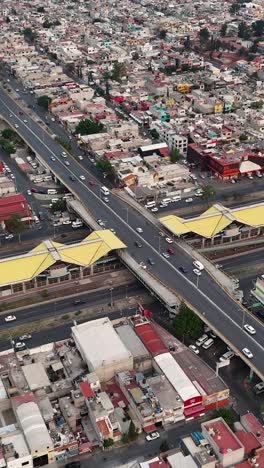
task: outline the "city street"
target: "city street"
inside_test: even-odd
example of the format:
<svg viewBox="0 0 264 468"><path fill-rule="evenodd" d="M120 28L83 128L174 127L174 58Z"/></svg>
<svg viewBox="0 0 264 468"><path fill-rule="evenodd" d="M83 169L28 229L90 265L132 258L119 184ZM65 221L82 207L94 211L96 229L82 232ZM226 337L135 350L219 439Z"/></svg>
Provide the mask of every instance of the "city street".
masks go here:
<svg viewBox="0 0 264 468"><path fill-rule="evenodd" d="M159 228L148 222L140 213L136 212L117 197L112 194L107 205L100 197L100 186L91 187L86 182L80 180L80 175L85 175L89 180L91 176L79 164L75 159L71 158L70 167L65 166L60 156L60 148L56 142L49 137L45 132L41 133L37 124L29 117L29 123L25 124L23 120L18 117L18 109L16 103L1 90L0 97L2 105L2 113L7 120L12 125L17 122L19 132L23 137L47 163L52 170L84 204L95 218L100 218L106 221L106 226L114 229L127 246L129 252L138 263L143 262L149 263L148 259L153 260L154 265L148 267L151 272L178 294L187 300L191 306L201 312L212 326L216 328L237 350L246 347L252 351L253 359L249 362L260 375L264 375L264 363L262 357L264 341L263 328L253 317L247 317L247 322L253 325L257 332L254 336L249 335L242 329L244 310L204 271L198 283L197 277L192 273L192 260L177 243L174 243L175 254L168 260L161 256L159 252L164 252L167 246L166 241L162 238L159 242ZM185 275L179 271L179 265L187 268L189 272ZM143 248L139 249L134 245L138 239L142 242ZM140 226L144 232L140 234L134 230ZM69 176L73 177L78 180L72 181ZM246 357L242 356L244 360L248 362ZM51 157L55 158L55 161L51 161Z"/></svg>

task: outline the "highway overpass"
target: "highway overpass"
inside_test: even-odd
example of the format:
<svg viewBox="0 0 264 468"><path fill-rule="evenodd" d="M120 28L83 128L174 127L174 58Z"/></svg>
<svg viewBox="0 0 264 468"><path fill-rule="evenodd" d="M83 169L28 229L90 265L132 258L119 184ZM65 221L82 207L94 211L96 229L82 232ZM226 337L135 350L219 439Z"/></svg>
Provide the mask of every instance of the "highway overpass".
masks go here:
<svg viewBox="0 0 264 468"><path fill-rule="evenodd" d="M19 126L16 130L27 143L52 171L75 195L94 218L104 219L107 228L113 228L128 247L128 252L137 263L143 262L148 265L150 273L187 302L206 322L210 324L227 343L232 343L232 346L260 377L264 379L264 336L262 324L252 316L248 315L244 309L215 282L211 276L204 272L198 282L192 271L192 259L178 244L174 243L175 254L166 260L161 254L168 246L165 240L159 236L159 227L152 224L140 213L134 210L123 201L111 193L108 205L101 199L100 188L97 184L91 188L88 182L91 176L74 158L69 158L71 166L66 166L60 155L62 150L60 146L35 122L28 116L19 116L20 107L4 91L0 89L1 114L11 127ZM256 330L256 334L252 337L243 330L243 323L251 324ZM249 348L254 356L252 360L248 360L240 351L245 347ZM179 269L180 265L188 269L188 274L183 274ZM143 233L139 234L136 230L137 226L143 228ZM135 241L140 241L142 248L136 247ZM81 181L79 175L84 175L87 180ZM154 264L150 266L148 259L152 260ZM26 117L27 123L23 122ZM69 176L74 177L72 181Z"/></svg>

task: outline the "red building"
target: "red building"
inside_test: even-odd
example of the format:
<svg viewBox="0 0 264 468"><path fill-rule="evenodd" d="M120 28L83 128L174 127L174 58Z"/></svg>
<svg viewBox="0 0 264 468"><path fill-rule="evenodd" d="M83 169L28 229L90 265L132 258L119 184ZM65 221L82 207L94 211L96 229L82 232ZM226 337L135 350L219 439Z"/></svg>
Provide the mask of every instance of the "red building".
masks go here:
<svg viewBox="0 0 264 468"><path fill-rule="evenodd" d="M22 220L27 220L31 219L31 212L28 204L24 196L20 194L16 194L18 195L7 196L9 197L4 197L0 199L0 221L5 221L9 219L13 214L18 214L20 215Z"/></svg>

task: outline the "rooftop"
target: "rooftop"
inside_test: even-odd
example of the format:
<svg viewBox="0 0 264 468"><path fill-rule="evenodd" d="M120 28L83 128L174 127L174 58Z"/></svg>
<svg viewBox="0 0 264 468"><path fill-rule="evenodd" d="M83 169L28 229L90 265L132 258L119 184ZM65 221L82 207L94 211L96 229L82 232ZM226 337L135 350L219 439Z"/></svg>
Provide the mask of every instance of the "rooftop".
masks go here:
<svg viewBox="0 0 264 468"><path fill-rule="evenodd" d="M134 330L148 350L153 356L155 356L162 353L166 353L168 351L167 347L163 344L159 337L156 333L152 325L152 324L147 321L143 321L143 322L136 323L135 326Z"/></svg>
<svg viewBox="0 0 264 468"><path fill-rule="evenodd" d="M224 454L231 450L234 451L239 449L243 446L239 441L235 435L221 417L208 422L202 424L202 425L210 436L214 442L218 447L220 453Z"/></svg>

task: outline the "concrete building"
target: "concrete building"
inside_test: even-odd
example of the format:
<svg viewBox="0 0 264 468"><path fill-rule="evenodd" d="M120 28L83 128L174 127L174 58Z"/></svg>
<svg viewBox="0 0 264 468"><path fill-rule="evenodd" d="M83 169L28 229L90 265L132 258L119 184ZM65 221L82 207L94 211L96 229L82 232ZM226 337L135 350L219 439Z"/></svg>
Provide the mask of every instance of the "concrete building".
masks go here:
<svg viewBox="0 0 264 468"><path fill-rule="evenodd" d="M101 382L107 381L114 377L115 373L120 371L131 370L133 369L133 357L130 351L125 346L113 327L109 318L105 317L105 318L95 320L78 325L71 328L73 338L82 357L91 372L95 371Z"/></svg>
<svg viewBox="0 0 264 468"><path fill-rule="evenodd" d="M244 457L245 450L243 445L222 418L217 418L210 421L201 424L202 429L202 433L209 442L217 456L220 462L223 467L229 467L234 465L242 461Z"/></svg>
<svg viewBox="0 0 264 468"><path fill-rule="evenodd" d="M33 467L32 455L30 453L25 440L23 433L14 425L10 425L2 428L0 430L1 443L0 448L0 464L1 468L22 468L24 467L29 468Z"/></svg>
<svg viewBox="0 0 264 468"><path fill-rule="evenodd" d="M143 372L151 369L152 365L152 359L150 354L142 342L136 334L131 326L127 324L116 327L116 331L118 335L124 344L131 353L133 355L134 365L135 370Z"/></svg>

